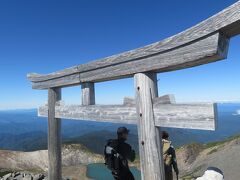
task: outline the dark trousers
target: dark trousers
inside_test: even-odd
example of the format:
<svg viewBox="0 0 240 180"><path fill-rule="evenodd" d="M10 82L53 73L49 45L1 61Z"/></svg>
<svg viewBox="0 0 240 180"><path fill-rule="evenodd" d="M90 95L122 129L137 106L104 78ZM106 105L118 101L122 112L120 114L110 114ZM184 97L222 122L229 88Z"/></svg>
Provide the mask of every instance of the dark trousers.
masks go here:
<svg viewBox="0 0 240 180"><path fill-rule="evenodd" d="M165 180L173 180L173 175L172 166L166 166L165 164Z"/></svg>
<svg viewBox="0 0 240 180"><path fill-rule="evenodd" d="M135 180L133 175L130 170L125 170L127 171L121 172L117 174L112 173L115 180Z"/></svg>

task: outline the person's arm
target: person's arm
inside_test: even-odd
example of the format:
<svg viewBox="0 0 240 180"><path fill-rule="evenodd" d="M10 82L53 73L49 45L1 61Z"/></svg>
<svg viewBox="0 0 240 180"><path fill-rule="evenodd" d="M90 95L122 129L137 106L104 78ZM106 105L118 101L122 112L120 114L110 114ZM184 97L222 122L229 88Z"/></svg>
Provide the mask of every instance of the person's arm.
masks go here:
<svg viewBox="0 0 240 180"><path fill-rule="evenodd" d="M131 157L129 159L132 163L135 159L135 151L131 149Z"/></svg>
<svg viewBox="0 0 240 180"><path fill-rule="evenodd" d="M172 151L172 160L173 158L172 164L175 172L178 176L179 172L177 162L175 150L173 147L171 147Z"/></svg>
<svg viewBox="0 0 240 180"><path fill-rule="evenodd" d="M132 163L135 159L135 152L128 143L127 146L127 150L128 148L127 153L127 159L129 159Z"/></svg>

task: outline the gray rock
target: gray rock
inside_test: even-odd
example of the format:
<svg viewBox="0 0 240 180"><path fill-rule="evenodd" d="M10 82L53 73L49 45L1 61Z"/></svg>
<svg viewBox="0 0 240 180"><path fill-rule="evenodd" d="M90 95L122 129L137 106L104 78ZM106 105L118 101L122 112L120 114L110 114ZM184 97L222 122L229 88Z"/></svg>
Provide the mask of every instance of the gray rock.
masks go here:
<svg viewBox="0 0 240 180"><path fill-rule="evenodd" d="M24 177L20 174L18 175L14 175L16 176L12 179L17 180L22 180L23 178Z"/></svg>
<svg viewBox="0 0 240 180"><path fill-rule="evenodd" d="M19 172L14 172L13 175L13 177L17 177L18 176L22 174Z"/></svg>
<svg viewBox="0 0 240 180"><path fill-rule="evenodd" d="M63 177L62 180L71 180L71 179L67 177Z"/></svg>
<svg viewBox="0 0 240 180"><path fill-rule="evenodd" d="M8 173L10 174L7 174L1 178L4 180L9 180L10 178L11 176L12 178L12 173Z"/></svg>
<svg viewBox="0 0 240 180"><path fill-rule="evenodd" d="M5 175L4 177L0 178L0 180L48 180L47 176L46 178L44 174L34 174L22 172L13 172L15 173L10 173Z"/></svg>
<svg viewBox="0 0 240 180"><path fill-rule="evenodd" d="M33 180L33 177L29 174L28 173L25 177L24 176L22 180Z"/></svg>
<svg viewBox="0 0 240 180"><path fill-rule="evenodd" d="M36 174L38 175L33 175L33 180L43 180L44 179L44 175L42 174Z"/></svg>

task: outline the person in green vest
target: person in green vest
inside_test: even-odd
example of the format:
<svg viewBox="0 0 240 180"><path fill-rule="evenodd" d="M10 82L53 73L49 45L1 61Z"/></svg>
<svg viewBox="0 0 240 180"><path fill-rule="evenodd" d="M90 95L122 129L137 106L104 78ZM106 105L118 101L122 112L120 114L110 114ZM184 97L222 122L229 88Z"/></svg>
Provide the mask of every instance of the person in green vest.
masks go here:
<svg viewBox="0 0 240 180"><path fill-rule="evenodd" d="M172 168L173 168L176 174L178 180L178 178L179 172L177 163L175 150L171 143L171 141L169 141L169 134L165 131L163 131L162 134L163 152L163 156L165 171L165 180L173 180L173 172Z"/></svg>

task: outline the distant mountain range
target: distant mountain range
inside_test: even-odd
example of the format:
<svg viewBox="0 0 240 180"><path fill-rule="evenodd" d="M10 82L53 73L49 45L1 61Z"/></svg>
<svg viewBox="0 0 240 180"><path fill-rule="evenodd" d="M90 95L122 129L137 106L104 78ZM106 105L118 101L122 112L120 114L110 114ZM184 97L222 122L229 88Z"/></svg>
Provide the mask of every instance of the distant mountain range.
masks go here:
<svg viewBox="0 0 240 180"><path fill-rule="evenodd" d="M47 119L45 118L37 117L37 112L36 108L31 110L22 110L0 111L0 149L4 149L26 151L33 151L47 148ZM205 143L213 141L219 141L236 134L240 134L240 115L237 113L240 109L240 104L218 104L218 128L215 132L211 131L190 130L182 129L162 128L162 130L168 131L175 146L179 146L195 142ZM102 153L104 145L107 139L116 138L116 129L120 126L124 126L124 124L101 123L85 121L67 120L62 120L62 135L64 143L81 143L96 153ZM137 127L134 125L125 125L130 129L129 142L136 150L138 150L137 131Z"/></svg>
<svg viewBox="0 0 240 180"><path fill-rule="evenodd" d="M0 133L0 149L12 150L21 151L27 151L42 150L47 149L47 133L39 131L34 131L36 132L29 132L21 134L16 135L4 133Z"/></svg>

